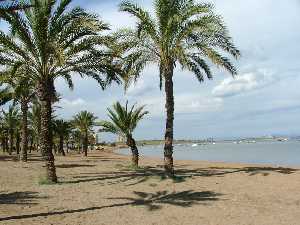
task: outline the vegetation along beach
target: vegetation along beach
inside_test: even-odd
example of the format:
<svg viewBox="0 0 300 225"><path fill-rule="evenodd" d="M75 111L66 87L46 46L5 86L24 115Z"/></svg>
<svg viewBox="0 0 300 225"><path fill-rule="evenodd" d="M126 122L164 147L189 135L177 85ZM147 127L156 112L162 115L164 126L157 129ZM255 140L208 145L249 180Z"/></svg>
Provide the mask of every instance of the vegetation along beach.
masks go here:
<svg viewBox="0 0 300 225"><path fill-rule="evenodd" d="M9 225L90 225L127 224L172 225L176 224L237 225L300 225L300 161L299 96L300 73L298 40L300 33L294 30L300 20L300 3L296 0L275 5L269 0L222 1L218 0L147 0L143 1L125 0L26 0L22 1L0 0L0 224Z"/></svg>

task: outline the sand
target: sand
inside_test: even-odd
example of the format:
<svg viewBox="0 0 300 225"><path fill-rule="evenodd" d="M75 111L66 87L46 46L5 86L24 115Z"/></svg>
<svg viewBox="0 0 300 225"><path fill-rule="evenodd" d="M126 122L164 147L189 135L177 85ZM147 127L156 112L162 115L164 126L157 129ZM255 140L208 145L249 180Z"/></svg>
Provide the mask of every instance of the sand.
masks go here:
<svg viewBox="0 0 300 225"><path fill-rule="evenodd" d="M92 152L87 158L76 154L63 157L56 156L57 172L61 184L55 185L40 185L38 181L44 169L39 157L35 154L31 155L28 163L14 162L11 157L0 155L0 224L11 225L98 225L103 224L126 225L175 225L179 224L204 225L300 225L300 173L299 169L275 168L251 165L189 161L175 161L178 178L177 180L165 179L161 176L162 172L162 159L141 158L140 165L146 168L134 172L128 168L129 161L128 157L109 152Z"/></svg>

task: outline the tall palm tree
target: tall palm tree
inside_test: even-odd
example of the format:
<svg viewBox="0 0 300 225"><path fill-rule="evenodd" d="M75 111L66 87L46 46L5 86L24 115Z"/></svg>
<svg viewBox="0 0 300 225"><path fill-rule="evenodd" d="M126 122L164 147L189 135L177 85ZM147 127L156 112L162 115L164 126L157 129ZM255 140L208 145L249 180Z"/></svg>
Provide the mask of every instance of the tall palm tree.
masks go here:
<svg viewBox="0 0 300 225"><path fill-rule="evenodd" d="M64 143L64 139L69 136L69 135L71 131L71 126L70 122L60 119L58 120L54 120L53 123L54 127L54 131L57 135L59 139L59 147L58 152L65 156L65 152L63 147Z"/></svg>
<svg viewBox="0 0 300 225"><path fill-rule="evenodd" d="M9 152L8 150L9 155L11 155L13 151L14 143L14 136L16 128L18 125L20 118L20 116L18 108L14 105L10 105L8 110L7 111L3 111L4 121L5 126L7 127L9 138Z"/></svg>
<svg viewBox="0 0 300 225"><path fill-rule="evenodd" d="M144 106L137 107L134 104L132 107L128 107L128 100L125 106L122 106L118 101L113 105L112 109L108 108L108 115L111 121L103 121L98 124L102 127L100 130L102 132L108 132L125 137L127 145L131 148L132 154L132 165L138 168L139 155L138 148L137 148L135 139L133 137L133 133L137 126L139 121L143 119L145 115L150 112L144 110Z"/></svg>
<svg viewBox="0 0 300 225"><path fill-rule="evenodd" d="M174 111L174 104L173 81L174 69L176 65L181 65L182 69L188 70L195 74L197 79L202 83L206 75L208 79L212 79L212 73L208 61L227 70L233 75L237 74L236 68L232 64L229 59L220 53L228 53L237 59L240 55L240 52L234 45L228 31L221 17L215 14L211 4L197 3L193 0L154 0L154 9L155 17L136 4L129 1L122 2L119 9L134 16L138 20L136 30L126 30L118 34L125 47L128 51L128 65L132 64L136 67L136 71L141 71L144 67L150 63L155 63L159 66L160 88L162 88L163 81L166 98L166 123L164 153L165 168L167 175L174 176L173 161L173 143ZM138 79L140 73L137 73L127 79L127 86Z"/></svg>
<svg viewBox="0 0 300 225"><path fill-rule="evenodd" d="M109 38L99 34L107 30L109 26L98 19L97 15L89 14L83 9L78 7L67 9L71 5L72 0L29 0L28 3L35 6L25 10L24 16L18 12L3 13L2 18L10 25L12 32L14 38L0 31L0 49L5 50L0 52L0 65L8 65L14 67L16 71L21 68L27 70L26 78L33 80L41 107L41 120L40 147L43 158L46 164L46 179L52 182L57 182L57 178L52 150L52 134L51 125L52 103L55 93L54 81L59 77L65 79L70 88L73 88L72 75L88 76L95 79L104 89L108 83L115 81L119 81L118 75L122 75L118 61L115 57L117 54L108 48Z"/></svg>
<svg viewBox="0 0 300 225"><path fill-rule="evenodd" d="M88 142L88 138L90 133L93 132L92 128L94 127L96 123L95 122L97 118L97 117L94 116L94 114L87 111L81 111L81 112L74 116L72 123L74 127L78 129L80 131L83 143L83 145L84 155L87 156Z"/></svg>

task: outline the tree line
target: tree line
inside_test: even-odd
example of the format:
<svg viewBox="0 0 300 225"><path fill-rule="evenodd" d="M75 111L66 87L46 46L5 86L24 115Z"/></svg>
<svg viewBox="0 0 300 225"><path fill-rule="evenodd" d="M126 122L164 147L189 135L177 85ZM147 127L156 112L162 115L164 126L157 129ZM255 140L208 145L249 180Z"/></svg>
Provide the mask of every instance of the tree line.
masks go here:
<svg viewBox="0 0 300 225"><path fill-rule="evenodd" d="M110 27L96 15L88 12L80 7L70 7L72 0L30 0L20 5L12 5L7 1L0 1L7 3L0 6L0 19L9 24L10 32L0 31L0 61L1 103L5 102L9 96L20 106L21 116L12 107L3 114L10 113L20 116L21 135L20 135L22 153L28 150L28 118L33 109L29 110L29 106L33 100L37 102L40 112L39 148L46 166L46 179L52 182L57 182L53 151L54 130L53 119L53 103L60 100L55 88L55 80L59 78L64 79L70 88L75 88L72 80L73 76L90 77L95 79L103 90L108 89L111 83L123 84L127 88L139 79L147 65L154 64L158 66L159 87L165 91L165 100L166 120L164 153L165 171L168 176L174 176L173 155L174 117L174 94L173 81L176 66L191 72L199 82L203 82L205 78L212 79L211 65L214 64L224 69L233 75L237 75L237 70L231 62L232 58L239 58L240 52L235 46L227 28L221 16L217 15L212 4L204 3L198 3L193 0L153 0L154 14L150 13L137 4L130 1L124 1L120 3L119 10L134 17L137 22L135 27L123 29L115 32L108 32ZM138 153L132 133L136 125L134 122L121 124L117 121L125 119L124 114L129 113L131 118L134 110L117 103L109 113L112 124L102 122L102 130L116 133L125 132L128 144L131 148L133 153L133 160L138 161ZM85 134L82 146L86 146L87 135ZM63 126L63 120L56 125Z"/></svg>

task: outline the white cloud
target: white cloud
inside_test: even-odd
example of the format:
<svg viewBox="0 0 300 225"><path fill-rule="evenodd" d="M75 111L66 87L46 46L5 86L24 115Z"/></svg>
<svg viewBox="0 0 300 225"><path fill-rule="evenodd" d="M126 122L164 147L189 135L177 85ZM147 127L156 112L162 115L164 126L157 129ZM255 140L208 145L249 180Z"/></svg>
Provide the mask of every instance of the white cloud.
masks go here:
<svg viewBox="0 0 300 225"><path fill-rule="evenodd" d="M131 96L129 97L135 96L139 96L144 95L153 90L153 85L151 83L147 83L143 77L141 77L136 83L132 83L126 92L126 95Z"/></svg>
<svg viewBox="0 0 300 225"><path fill-rule="evenodd" d="M218 97L229 97L237 95L251 91L257 89L264 87L274 82L275 81L273 73L269 71L264 70L260 70L256 72L247 73L233 78L232 77L224 79L221 83L214 88L212 92L213 96Z"/></svg>
<svg viewBox="0 0 300 225"><path fill-rule="evenodd" d="M72 107L76 107L85 105L86 103L83 99L79 98L72 100L67 99L63 98L63 100L62 98L60 102L59 106L60 105L67 108Z"/></svg>
<svg viewBox="0 0 300 225"><path fill-rule="evenodd" d="M174 98L175 100L175 114L179 114L209 112L213 112L217 111L221 108L223 104L223 99L209 96L199 96L195 93L191 93L185 94L175 94ZM150 116L156 117L160 117L165 116L165 96L162 94L161 96L153 97L144 97L140 99L134 99L138 102L146 105L146 109L150 112Z"/></svg>
<svg viewBox="0 0 300 225"><path fill-rule="evenodd" d="M178 113L191 113L210 112L219 110L222 106L224 101L220 98L208 96L200 96L194 93L192 94L182 94L178 96L175 96L175 104L176 104L175 108L175 112Z"/></svg>

